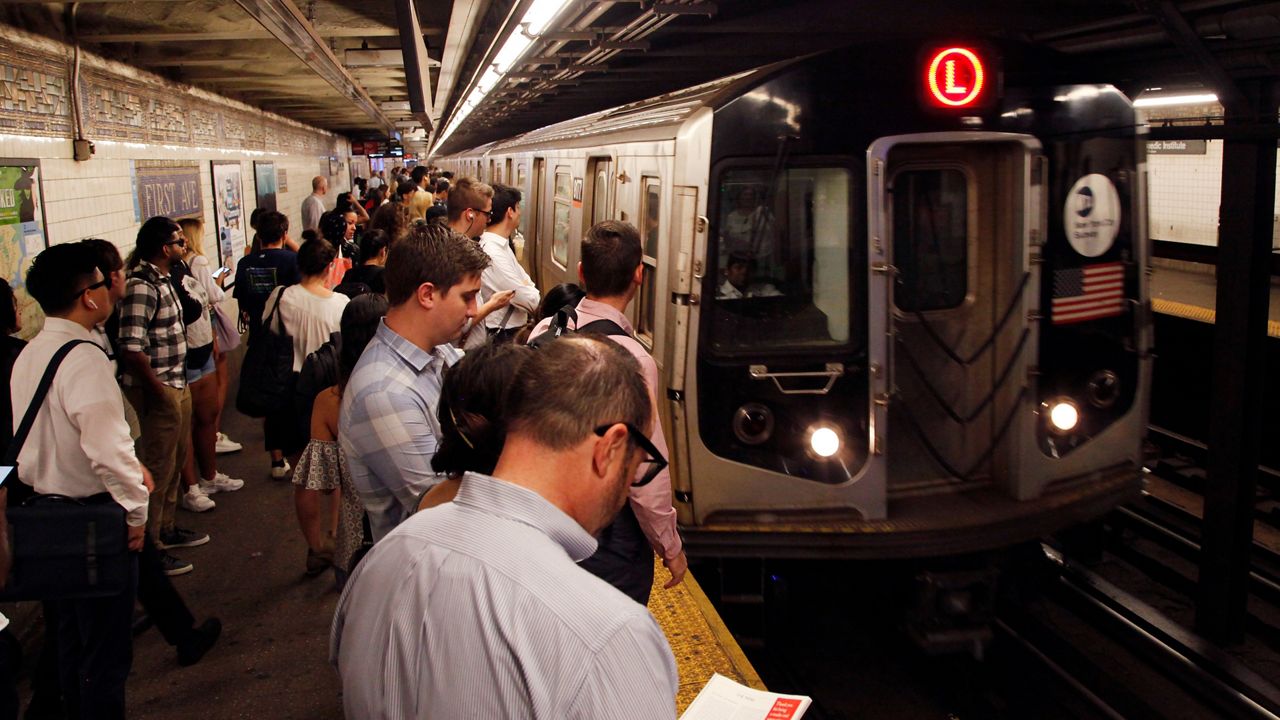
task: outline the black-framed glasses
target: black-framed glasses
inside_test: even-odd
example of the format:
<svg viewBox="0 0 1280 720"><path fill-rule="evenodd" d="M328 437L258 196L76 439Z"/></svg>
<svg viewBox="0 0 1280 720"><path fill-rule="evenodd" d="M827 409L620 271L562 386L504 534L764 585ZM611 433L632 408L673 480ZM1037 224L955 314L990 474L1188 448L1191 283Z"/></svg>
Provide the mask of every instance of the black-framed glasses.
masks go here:
<svg viewBox="0 0 1280 720"><path fill-rule="evenodd" d="M601 437L612 427L617 424L621 424L625 426L633 443L649 456L641 464L644 470L640 477L631 483L631 487L640 487L648 484L668 465L668 461L644 433L630 423L623 422L602 425L594 429L594 434Z"/></svg>
<svg viewBox="0 0 1280 720"><path fill-rule="evenodd" d="M477 208L467 208L476 212L484 214L491 222L493 219L493 212L490 210L488 211Z"/></svg>
<svg viewBox="0 0 1280 720"><path fill-rule="evenodd" d="M178 239L169 241L163 244L168 245L175 245L186 246L186 239L184 238L182 239Z"/></svg>
<svg viewBox="0 0 1280 720"><path fill-rule="evenodd" d="M104 279L86 286L80 292L81 295L92 290L102 287L111 288L111 282L110 277L108 274Z"/></svg>

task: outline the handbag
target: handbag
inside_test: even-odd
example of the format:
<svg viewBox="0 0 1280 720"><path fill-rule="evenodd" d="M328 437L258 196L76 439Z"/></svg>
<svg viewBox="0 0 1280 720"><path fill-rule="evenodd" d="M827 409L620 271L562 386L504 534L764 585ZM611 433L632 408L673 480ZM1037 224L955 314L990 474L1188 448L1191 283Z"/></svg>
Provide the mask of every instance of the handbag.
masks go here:
<svg viewBox="0 0 1280 720"><path fill-rule="evenodd" d="M10 503L4 514L10 546L11 567L0 595L0 600L54 600L102 597L119 594L128 588L132 578L132 559L129 552L125 510L106 492L83 498L36 494L18 480L16 460L50 389L56 371L69 352L79 344L98 345L85 340L74 340L60 347L45 370L27 411L2 461L14 470L2 481Z"/></svg>
<svg viewBox="0 0 1280 720"><path fill-rule="evenodd" d="M241 338L236 321L230 315L220 304L213 304L212 311L218 352L225 353L232 351L241 344Z"/></svg>
<svg viewBox="0 0 1280 720"><path fill-rule="evenodd" d="M279 332L273 328L273 319L277 318L280 303L286 288L281 286L271 310L265 318L259 331L250 335L247 351L244 357L236 400L236 408L245 415L259 418L292 407L293 379L293 340L285 331L282 318Z"/></svg>

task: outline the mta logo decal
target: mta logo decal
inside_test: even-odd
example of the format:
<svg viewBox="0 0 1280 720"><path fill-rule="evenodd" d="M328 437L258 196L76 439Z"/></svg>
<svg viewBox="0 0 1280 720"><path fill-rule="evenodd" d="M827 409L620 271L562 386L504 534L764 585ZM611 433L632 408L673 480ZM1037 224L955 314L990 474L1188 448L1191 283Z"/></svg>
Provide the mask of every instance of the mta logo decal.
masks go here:
<svg viewBox="0 0 1280 720"><path fill-rule="evenodd" d="M1079 189L1076 196L1076 214L1083 218L1090 215L1094 208L1094 195L1092 191L1089 187L1085 186Z"/></svg>

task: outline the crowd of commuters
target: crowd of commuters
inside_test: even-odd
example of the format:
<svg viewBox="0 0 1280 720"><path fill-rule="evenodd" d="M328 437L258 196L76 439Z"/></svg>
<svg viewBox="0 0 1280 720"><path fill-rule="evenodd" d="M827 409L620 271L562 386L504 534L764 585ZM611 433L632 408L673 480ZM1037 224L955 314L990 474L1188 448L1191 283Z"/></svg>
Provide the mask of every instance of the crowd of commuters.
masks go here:
<svg viewBox="0 0 1280 720"><path fill-rule="evenodd" d="M673 717L677 677L667 641L646 608L656 554L669 571L668 588L682 581L687 565L676 526L657 405L658 371L624 313L642 279L640 234L626 222L604 221L582 239L581 287L562 284L542 295L516 257L522 200L519 190L419 168L358 182L359 193L339 193L328 210L328 178L317 177L301 211L301 245L293 241L288 216L270 209L253 214L254 242L232 273L212 274L199 222L155 217L143 223L127 263L106 240L54 246L38 256L26 282L48 319L29 346L11 338L0 351L12 396L8 432L32 401L33 378L66 339L88 338L97 346L73 349L56 379L92 378L91 386L51 395L35 433L21 451L22 483L77 498L106 493L127 512L130 548L137 552L137 590L100 600L45 602L51 645L61 650L40 702L60 704L68 717L123 717L135 600L152 616L184 665L196 662L215 643L221 626L215 618L198 625L168 578L194 569L169 551L209 543L210 536L182 528L178 508L201 513L216 507L210 495L238 490L246 483L218 471L217 454L241 448L219 431L228 392L226 353L243 342L251 354L287 338L293 402L273 407L264 415L264 476L293 482L294 511L308 551L301 568L310 577L332 568L341 596L329 639L348 717L418 718L428 706L436 716L571 718ZM18 321L0 308L0 323L16 333ZM224 307L227 294L235 298L239 317Z"/></svg>

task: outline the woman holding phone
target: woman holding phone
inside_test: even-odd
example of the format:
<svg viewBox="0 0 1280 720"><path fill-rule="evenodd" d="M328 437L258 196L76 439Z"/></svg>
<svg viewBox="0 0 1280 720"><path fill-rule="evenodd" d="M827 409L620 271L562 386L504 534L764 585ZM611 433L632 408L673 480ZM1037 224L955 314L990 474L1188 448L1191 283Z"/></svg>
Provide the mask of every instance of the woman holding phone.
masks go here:
<svg viewBox="0 0 1280 720"><path fill-rule="evenodd" d="M188 488L182 499L182 507L199 513L212 508L215 504L206 496L211 493L234 491L243 486L243 481L231 478L217 470L216 452L241 449L218 430L228 384L225 351L215 345L211 358L212 372L202 372L210 367L187 372L192 398L192 450L183 473ZM191 279L199 286L207 300L204 312L207 317L212 308L225 299L223 284L230 274L220 271L216 280L210 270L210 261L204 254L202 220L185 218L178 223L187 239L185 261L190 269Z"/></svg>

